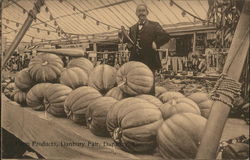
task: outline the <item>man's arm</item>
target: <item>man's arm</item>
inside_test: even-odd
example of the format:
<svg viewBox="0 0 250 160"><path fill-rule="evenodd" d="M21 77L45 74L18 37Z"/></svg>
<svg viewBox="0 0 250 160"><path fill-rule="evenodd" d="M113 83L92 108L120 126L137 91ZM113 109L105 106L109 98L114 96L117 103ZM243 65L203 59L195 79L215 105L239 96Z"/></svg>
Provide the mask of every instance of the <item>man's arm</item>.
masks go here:
<svg viewBox="0 0 250 160"><path fill-rule="evenodd" d="M157 46L157 48L159 48L163 45L167 43L170 39L170 35L162 28L160 24L156 22L155 30L156 32L156 38L155 42Z"/></svg>

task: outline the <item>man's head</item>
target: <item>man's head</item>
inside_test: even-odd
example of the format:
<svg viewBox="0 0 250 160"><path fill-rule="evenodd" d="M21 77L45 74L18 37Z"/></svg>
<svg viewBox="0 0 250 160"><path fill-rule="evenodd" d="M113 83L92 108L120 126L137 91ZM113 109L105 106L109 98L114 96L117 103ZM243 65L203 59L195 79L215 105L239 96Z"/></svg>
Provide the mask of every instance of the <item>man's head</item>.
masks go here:
<svg viewBox="0 0 250 160"><path fill-rule="evenodd" d="M146 18L149 12L148 13L148 9L146 5L144 4L139 4L138 6L137 4L136 13L136 14L140 21L144 21Z"/></svg>

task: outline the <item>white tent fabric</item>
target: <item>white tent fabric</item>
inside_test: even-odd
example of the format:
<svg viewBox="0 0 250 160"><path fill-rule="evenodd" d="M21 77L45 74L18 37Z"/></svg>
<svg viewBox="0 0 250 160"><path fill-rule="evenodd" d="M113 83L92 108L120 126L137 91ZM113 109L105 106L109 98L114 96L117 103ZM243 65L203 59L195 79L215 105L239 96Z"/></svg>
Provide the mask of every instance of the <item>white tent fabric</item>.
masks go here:
<svg viewBox="0 0 250 160"><path fill-rule="evenodd" d="M21 42L29 42L32 40L35 42L39 42L45 40L56 40L66 38L72 37L77 35L77 37L88 38L94 35L97 36L108 36L116 34L118 30L121 26L125 26L126 29L137 22L137 18L135 14L136 5L143 3L147 5L149 9L148 19L159 22L165 29L172 28L176 28L184 26L192 26L203 25L199 19L207 20L208 0L45 0L45 4L38 15L36 21L34 21ZM28 15L27 12L33 8L35 0L4 0L2 13L3 35L7 40L7 42L12 42ZM195 18L189 14L186 13L188 12L197 17ZM63 33L69 36L65 37ZM184 14L183 11L187 11Z"/></svg>

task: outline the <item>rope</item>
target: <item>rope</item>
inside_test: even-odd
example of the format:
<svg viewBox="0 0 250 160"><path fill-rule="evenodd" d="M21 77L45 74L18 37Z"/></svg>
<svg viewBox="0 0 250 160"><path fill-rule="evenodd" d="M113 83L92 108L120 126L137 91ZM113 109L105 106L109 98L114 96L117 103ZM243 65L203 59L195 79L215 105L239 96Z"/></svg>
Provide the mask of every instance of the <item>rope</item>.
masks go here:
<svg viewBox="0 0 250 160"><path fill-rule="evenodd" d="M71 109L67 115L67 119L69 119L72 113Z"/></svg>
<svg viewBox="0 0 250 160"><path fill-rule="evenodd" d="M240 96L241 92L241 83L237 82L233 79L229 77L225 74L221 74L221 75L214 87L213 91L212 92L211 99L215 101L219 101L227 105L232 108L233 108L233 102L237 96ZM226 101L220 97L223 95L230 99L232 101L230 102Z"/></svg>

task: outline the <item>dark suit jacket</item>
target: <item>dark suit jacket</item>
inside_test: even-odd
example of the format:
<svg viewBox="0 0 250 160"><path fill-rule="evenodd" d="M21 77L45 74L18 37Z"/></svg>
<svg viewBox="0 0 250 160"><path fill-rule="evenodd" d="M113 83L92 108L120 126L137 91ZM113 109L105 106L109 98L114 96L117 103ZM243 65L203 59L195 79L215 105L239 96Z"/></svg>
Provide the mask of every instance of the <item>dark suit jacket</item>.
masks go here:
<svg viewBox="0 0 250 160"><path fill-rule="evenodd" d="M165 32L158 22L155 22L147 20L142 28L140 32L140 39L141 49L139 54L137 53L138 51L135 46L132 46L128 49L132 52L131 53L129 60L132 61L138 61L142 62L148 66L151 70L156 70L161 68L161 64L160 60L159 55L152 47L153 40L155 43L156 41L157 48L158 48L166 43L170 40L170 38L169 34ZM137 32L139 31L138 27L138 23L130 27L129 34L130 38L135 42L137 41Z"/></svg>

